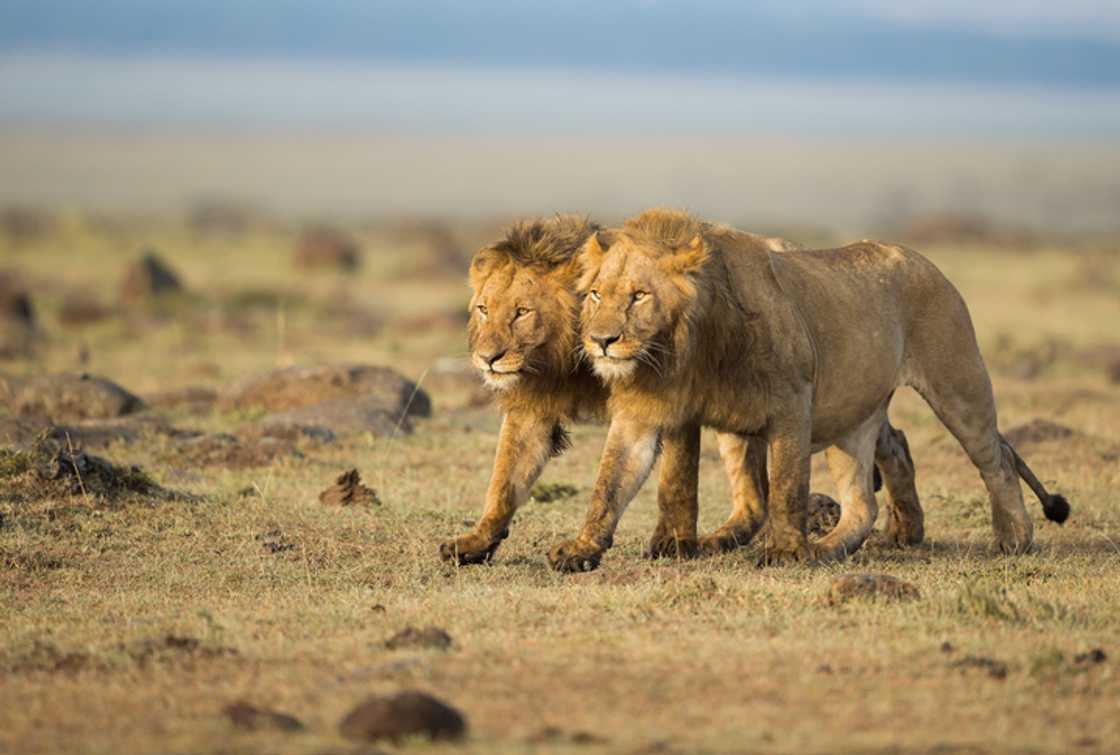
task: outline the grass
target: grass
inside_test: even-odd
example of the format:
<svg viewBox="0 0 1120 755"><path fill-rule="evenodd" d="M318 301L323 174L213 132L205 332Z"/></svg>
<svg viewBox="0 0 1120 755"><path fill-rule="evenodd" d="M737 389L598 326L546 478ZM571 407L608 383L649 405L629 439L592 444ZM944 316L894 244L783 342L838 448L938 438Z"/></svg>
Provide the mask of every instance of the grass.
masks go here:
<svg viewBox="0 0 1120 755"><path fill-rule="evenodd" d="M575 427L572 450L548 466L540 490L556 500L528 503L490 566L458 568L438 562L437 545L478 515L497 435L496 414L436 392L434 414L410 435L335 442L256 468L195 467L164 455L157 437L102 452L124 468L137 463L159 484L194 497L109 506L78 496L19 503L0 497L0 752L325 753L369 752L340 738L337 721L366 695L418 687L454 704L469 718L470 738L458 746L410 742L388 749L412 752L1108 752L1120 748L1120 514L1116 387L1082 361L1061 355L1032 381L996 371L994 378L1004 429L1041 416L1079 430L1072 438L1030 444L1020 449L1041 478L1068 496L1075 512L1064 528L1044 521L1034 500L1037 550L1011 559L994 552L984 489L962 452L916 396L900 392L891 417L909 436L927 519L927 543L904 551L873 541L844 565L758 570L752 549L695 562L645 561L640 554L656 518L654 487L648 483L632 506L600 571L566 576L549 571L543 555L551 543L577 530L594 474L603 428ZM463 332L447 325L405 334L394 321L460 306L464 291L459 275L419 280L390 274L403 266L390 249L367 238L367 265L354 277L297 274L287 265L293 234L261 229L227 242L198 241L169 221L110 238L74 220L62 231L8 257L30 281L48 338L36 358L2 366L14 374L73 369L82 343L90 354L84 367L141 393L191 384L218 386L252 371L284 364L351 360L390 364L416 379L442 356L464 354ZM986 353L1010 335L1025 349L1057 336L1079 349L1115 341L1115 289L1062 289L1076 277L1082 259L1061 247L1027 252L929 249L969 300ZM111 304L123 265L147 242L162 250L196 295L170 318L113 318L88 329L66 330L54 318L67 294L84 286ZM851 571L886 572L919 587L919 601L829 604L825 598L832 578ZM295 715L307 726L303 733L237 730L221 710L241 699ZM701 475L701 527L711 529L726 515L728 496L712 437L705 435ZM380 494L381 506L323 507L317 494L351 466ZM383 641L407 626L442 626L454 640L449 650L388 650ZM362 338L346 334L329 304L341 292L386 323ZM253 418L235 414L198 417L170 412L176 425L227 431ZM833 489L818 459L813 489ZM246 327L201 326L228 316ZM0 468L26 471L5 451ZM1104 661L1081 658L1099 647Z"/></svg>

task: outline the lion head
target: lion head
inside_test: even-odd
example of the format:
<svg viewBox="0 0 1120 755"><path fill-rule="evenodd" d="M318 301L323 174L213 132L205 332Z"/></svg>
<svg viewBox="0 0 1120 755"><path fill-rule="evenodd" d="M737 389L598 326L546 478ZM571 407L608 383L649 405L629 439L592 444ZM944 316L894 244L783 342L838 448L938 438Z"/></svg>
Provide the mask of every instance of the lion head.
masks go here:
<svg viewBox="0 0 1120 755"><path fill-rule="evenodd" d="M482 249L475 255L470 268L470 283L473 292L468 330L472 361L489 386L505 392L528 379L548 379L573 372L579 360L577 327L579 307L575 286L579 273L577 255L585 240L599 228L584 217L561 215L550 219L526 221L511 226L501 240Z"/></svg>
<svg viewBox="0 0 1120 755"><path fill-rule="evenodd" d="M690 342L689 325L695 318L703 297L698 296L699 274L709 256L706 225L683 212L668 210L650 210L626 222L621 230L594 233L588 238L581 255L582 275L577 288L584 298L581 316L582 346L597 375L608 382L631 379L643 367L661 377L682 357Z"/></svg>

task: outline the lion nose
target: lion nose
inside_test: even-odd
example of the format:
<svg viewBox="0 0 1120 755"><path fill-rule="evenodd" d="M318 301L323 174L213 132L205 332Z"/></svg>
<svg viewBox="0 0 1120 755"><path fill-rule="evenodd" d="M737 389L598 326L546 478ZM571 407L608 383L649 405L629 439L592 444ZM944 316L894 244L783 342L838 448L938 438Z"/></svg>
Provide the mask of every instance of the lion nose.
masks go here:
<svg viewBox="0 0 1120 755"><path fill-rule="evenodd" d="M483 354L481 352L479 355L483 361L485 361L488 365L492 366L503 357L504 357L508 350L502 350Z"/></svg>
<svg viewBox="0 0 1120 755"><path fill-rule="evenodd" d="M606 355L610 345L618 341L620 337L619 335L609 335L605 336L599 335L592 335L590 339L599 345L603 354Z"/></svg>

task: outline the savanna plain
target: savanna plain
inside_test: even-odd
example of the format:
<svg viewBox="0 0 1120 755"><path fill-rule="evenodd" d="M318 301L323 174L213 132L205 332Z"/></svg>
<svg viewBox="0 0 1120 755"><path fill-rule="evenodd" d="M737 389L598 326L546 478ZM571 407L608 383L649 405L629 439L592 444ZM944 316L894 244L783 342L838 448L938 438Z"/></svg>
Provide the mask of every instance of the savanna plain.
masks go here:
<svg viewBox="0 0 1120 755"><path fill-rule="evenodd" d="M655 477L638 494L599 570L567 576L550 571L544 553L580 526L604 436L600 425L574 426L571 450L552 462L490 565L460 567L439 561L438 545L479 515L501 420L466 359L466 272L469 255L502 224L468 219L353 222L311 235L298 223L217 204L183 217L8 211L0 242L6 301L0 465L0 752L333 753L406 752L1115 752L1120 740L1120 238L1002 233L951 220L891 232L933 259L964 293L993 379L1002 428L1047 486L1067 496L1074 512L1063 527L1048 521L1024 485L1037 533L1032 553L1008 558L994 550L985 488L958 445L913 392L898 393L890 417L908 436L926 519L924 544L900 550L875 537L843 564L758 569L756 547L699 560L646 560L641 553L656 520ZM420 689L460 710L469 728L461 742L356 742L341 735L338 721L366 696ZM713 437L705 433L701 466L701 530L719 526L731 503ZM887 574L914 585L918 597L829 600L832 580L847 573ZM346 394L347 364L386 367L369 385L380 403ZM854 240L805 230L740 226L816 245ZM95 377L112 380L142 402L94 392ZM821 459L814 459L813 490L834 493ZM236 702L299 720L230 713ZM53 375L92 375L62 388Z"/></svg>

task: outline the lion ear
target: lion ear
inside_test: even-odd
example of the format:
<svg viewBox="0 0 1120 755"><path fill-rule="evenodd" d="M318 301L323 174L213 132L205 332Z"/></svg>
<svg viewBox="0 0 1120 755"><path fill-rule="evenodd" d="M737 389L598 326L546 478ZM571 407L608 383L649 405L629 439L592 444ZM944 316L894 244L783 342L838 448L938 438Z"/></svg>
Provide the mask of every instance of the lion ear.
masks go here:
<svg viewBox="0 0 1120 755"><path fill-rule="evenodd" d="M680 248L673 254L662 259L662 266L668 272L678 274L688 274L697 272L707 259L711 250L702 235L698 233L689 243Z"/></svg>
<svg viewBox="0 0 1120 755"><path fill-rule="evenodd" d="M584 291L589 287L597 275L611 242L604 231L600 230L591 234L584 243L581 252L573 258L574 270L578 275L577 290Z"/></svg>
<svg viewBox="0 0 1120 755"><path fill-rule="evenodd" d="M471 262L469 270L469 281L471 286L477 290L482 284L492 270L494 265L495 259L493 252L487 247L479 251L474 257Z"/></svg>
<svg viewBox="0 0 1120 755"><path fill-rule="evenodd" d="M587 257L589 261L596 261L606 253L606 250L610 247L611 241L604 231L600 230L592 233L585 242L583 248L583 252Z"/></svg>

